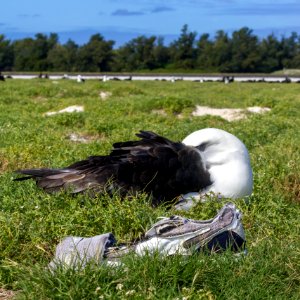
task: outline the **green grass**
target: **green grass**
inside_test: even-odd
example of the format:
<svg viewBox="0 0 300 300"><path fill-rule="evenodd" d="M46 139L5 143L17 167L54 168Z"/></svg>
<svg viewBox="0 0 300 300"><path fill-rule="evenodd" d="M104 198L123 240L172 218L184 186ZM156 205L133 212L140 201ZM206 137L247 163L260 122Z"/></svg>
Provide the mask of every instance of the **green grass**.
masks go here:
<svg viewBox="0 0 300 300"><path fill-rule="evenodd" d="M221 83L165 82L110 82L88 81L84 84L79 84L74 81L59 81L56 85L49 80L8 80L0 85L0 272L0 287L16 291L16 297L22 299L233 299L300 299L300 221L300 84L236 83L225 85ZM13 182L13 170L31 167L62 167L92 154L107 154L113 142L135 138L134 133L142 129L155 131L174 140L181 140L191 132L205 127L215 127L230 131L244 141L250 152L254 175L254 192L247 204L242 199L233 201L243 212L243 223L246 231L248 254L245 258L236 259L230 252L219 255L198 254L188 258L175 256L166 258L157 256L137 258L130 255L124 259L125 267L119 268L96 267L92 265L81 271L60 270L54 275L44 269L52 258L55 247L60 239L68 235L89 236L112 231L120 243L137 238L156 221L158 216L169 216L177 212L162 206L152 208L146 195L121 201L117 196L110 198L105 195L92 199L82 195L73 197L66 193L48 195L36 188L34 182ZM267 115L252 115L247 119L230 123L218 117L191 117L190 114L196 104L218 107L243 108L249 106L269 106L272 110ZM198 204L193 210L181 214L196 219L211 218L226 200ZM84 105L86 112L43 117L44 112L60 110L70 105ZM71 132L92 138L89 143L74 143L66 138ZM99 98L99 91L110 91L112 96L104 101ZM152 111L162 109L167 115L156 114Z"/></svg>

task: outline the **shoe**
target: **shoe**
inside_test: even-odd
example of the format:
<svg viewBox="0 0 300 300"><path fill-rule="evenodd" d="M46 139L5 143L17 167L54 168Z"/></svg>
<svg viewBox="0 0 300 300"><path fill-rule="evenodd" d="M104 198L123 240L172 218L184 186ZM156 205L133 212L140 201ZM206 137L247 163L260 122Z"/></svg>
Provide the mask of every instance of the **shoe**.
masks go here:
<svg viewBox="0 0 300 300"><path fill-rule="evenodd" d="M59 263L69 267L84 267L86 263L92 260L97 263L104 262L110 265L119 265L122 257L129 253L135 253L140 256L151 254L158 252L162 255L190 255L198 251L219 252L229 249L234 252L244 251L246 242L244 231L241 221L242 215L240 211L232 203L228 203L222 208L214 218L207 220L197 220L189 219L179 216L164 217L152 226L145 234L144 239L138 242L126 245L117 245L114 237L112 233L108 233L88 238L76 237L67 237L63 239L56 249L55 257L49 266L53 271Z"/></svg>
<svg viewBox="0 0 300 300"><path fill-rule="evenodd" d="M179 254L184 255L190 255L196 251L202 251L219 252L228 249L234 251L238 251L245 248L245 235L241 221L242 216L239 210L232 203L228 203L221 209L215 217L209 220L202 221L198 220L187 219L180 216L173 216L169 218L165 218L158 222L145 234L146 240L141 242L136 245L135 250L137 254L142 255L148 252L158 251L167 255Z"/></svg>

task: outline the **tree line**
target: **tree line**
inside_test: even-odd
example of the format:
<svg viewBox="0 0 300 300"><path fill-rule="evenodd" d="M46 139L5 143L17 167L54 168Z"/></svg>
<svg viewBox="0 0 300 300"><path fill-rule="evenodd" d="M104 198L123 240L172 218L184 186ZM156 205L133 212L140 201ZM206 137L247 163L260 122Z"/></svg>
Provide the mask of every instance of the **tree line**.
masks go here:
<svg viewBox="0 0 300 300"><path fill-rule="evenodd" d="M202 72L271 72L285 68L300 68L300 36L294 32L287 37L278 38L273 34L261 39L256 36L250 28L244 27L235 31L230 35L222 30L217 31L214 37L206 33L199 36L195 31L190 31L187 25L184 25L178 38L166 46L162 37L156 36L147 37L143 35L137 37L114 50L115 41L107 40L99 33L92 35L87 43L80 46L70 39L66 43L61 44L56 33L47 34L37 33L34 38L26 38L13 41L8 40L4 35L0 35L0 71L25 71L44 72L48 71L73 72L126 72L144 70L196 70Z"/></svg>

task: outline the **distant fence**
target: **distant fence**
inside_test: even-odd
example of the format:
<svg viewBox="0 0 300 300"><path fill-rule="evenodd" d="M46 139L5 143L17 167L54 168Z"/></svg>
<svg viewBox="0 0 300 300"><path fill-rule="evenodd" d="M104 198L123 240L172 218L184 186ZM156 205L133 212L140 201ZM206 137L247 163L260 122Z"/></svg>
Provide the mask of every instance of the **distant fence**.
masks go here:
<svg viewBox="0 0 300 300"><path fill-rule="evenodd" d="M5 75L4 78L7 79L24 79L45 78L53 80L65 79L76 80L91 80L89 79L104 81L119 81L117 80L124 81L128 80L139 81L168 81L172 82L181 81L206 82L222 82L226 83L235 82L256 82L279 83L300 83L300 76L270 76L262 75L264 76L254 75L255 76L247 75L235 75L231 76L223 75L168 75L82 75L53 75L41 74L37 75L35 74L31 75L14 74L10 75Z"/></svg>

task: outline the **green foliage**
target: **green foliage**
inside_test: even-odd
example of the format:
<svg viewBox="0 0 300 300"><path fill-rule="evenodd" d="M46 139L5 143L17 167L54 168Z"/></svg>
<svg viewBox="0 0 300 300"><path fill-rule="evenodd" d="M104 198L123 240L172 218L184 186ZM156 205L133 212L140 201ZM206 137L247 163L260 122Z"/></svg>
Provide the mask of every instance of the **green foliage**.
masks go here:
<svg viewBox="0 0 300 300"><path fill-rule="evenodd" d="M179 114L180 113L186 108L194 107L192 101L188 99L184 99L177 97L172 96L174 97L167 97L155 99L154 98L152 102L151 100L151 105L153 105L153 109L163 109L167 112L175 114Z"/></svg>
<svg viewBox="0 0 300 300"><path fill-rule="evenodd" d="M99 34L94 34L90 39L88 43L79 48L78 53L78 58L77 63L79 71L84 71L101 72L110 70L110 65L112 61L113 57L112 46L113 48L114 41L105 41L103 37Z"/></svg>
<svg viewBox="0 0 300 300"><path fill-rule="evenodd" d="M9 70L11 69L13 65L14 55L12 49L12 47L9 40L6 40L4 36L0 34L0 71L4 70Z"/></svg>
<svg viewBox="0 0 300 300"><path fill-rule="evenodd" d="M172 43L171 42L170 48L171 58L175 65L175 66L179 68L192 69L195 67L196 51L194 46L197 33L195 32L189 32L188 27L186 24L182 28L180 37Z"/></svg>
<svg viewBox="0 0 300 300"><path fill-rule="evenodd" d="M161 56L163 56L163 45L158 43L156 46L156 37L152 36L148 38L144 36L140 36L127 43L117 51L116 59L114 68L117 70L127 71L138 70L144 70L148 69L151 70L163 66L161 60Z"/></svg>
<svg viewBox="0 0 300 300"><path fill-rule="evenodd" d="M77 68L76 65L78 58L77 59L78 46L76 43L71 40L70 40L65 44L63 45L57 44L50 50L49 50L47 59L49 64L49 70L68 72L76 71Z"/></svg>
<svg viewBox="0 0 300 300"><path fill-rule="evenodd" d="M235 72L251 72L255 71L258 67L260 63L260 57L258 44L258 40L257 36L253 35L252 30L246 27L240 28L240 30L233 32L231 44L232 44L232 57L230 71Z"/></svg>
<svg viewBox="0 0 300 300"><path fill-rule="evenodd" d="M12 42L0 34L0 71L35 71L44 72L48 71L73 72L108 72L149 71L153 70L157 71L198 72L223 72L227 73L248 72L272 72L286 68L300 68L300 39L297 33L293 32L290 36L278 38L272 34L260 40L247 26L235 31L230 35L222 30L217 31L213 39L205 32L197 38L197 32L189 30L188 26L184 25L178 38L168 45L164 45L163 37L139 35L117 49L113 49L114 41L106 39L99 33L92 35L87 43L80 46L70 39L64 44L59 44L57 34L52 33L48 36L40 33L36 34L34 38L26 38Z"/></svg>
<svg viewBox="0 0 300 300"><path fill-rule="evenodd" d="M55 85L50 81L34 80L11 80L1 84L0 109L0 287L15 290L19 299L248 299L299 299L300 271L299 267L300 229L299 221L300 153L299 137L300 88L297 84L237 83L226 85L221 83L171 82L100 82L90 80L81 85L73 81L60 81ZM102 195L94 198L83 195L73 196L68 193L46 194L37 188L33 181L13 182L14 175L13 170L32 167L62 167L91 155L108 153L113 142L135 138L134 133L141 129L153 130L174 140L182 140L188 133L206 127L217 127L229 131L244 141L250 152L254 175L254 192L246 204L241 198L233 201L242 211L247 241L248 256L238 258L229 252L219 255L208 255L198 253L190 257L161 257L157 255L138 258L131 254L124 258L124 267L111 267L90 265L82 271L61 270L52 275L46 268L53 255L57 243L66 235L89 236L112 231L120 243L137 239L161 216L180 214L168 206L151 207L148 197L143 194L122 200L117 196ZM196 104L217 107L244 108L250 106L268 106L272 111L263 115L249 115L247 119L230 123L218 117L192 117L190 113ZM192 211L179 213L192 219L210 219L228 200L213 200L197 205ZM59 110L70 105L84 105L84 113L63 114L46 117L45 112ZM71 132L90 138L88 143L73 142L67 138ZM112 92L107 100L100 100L99 91ZM157 110L167 113L157 114Z"/></svg>
<svg viewBox="0 0 300 300"><path fill-rule="evenodd" d="M84 126L85 122L85 118L84 114L60 114L54 117L53 118L53 122L55 122L59 125L66 127L75 128L79 128Z"/></svg>
<svg viewBox="0 0 300 300"><path fill-rule="evenodd" d="M29 71L44 71L48 70L49 66L47 59L48 52L56 46L58 42L58 38L57 34L51 33L48 38L46 35L39 33L35 34L35 39L30 38L26 38L22 40L18 40L13 43L13 49L15 58L14 69L18 70Z"/></svg>

